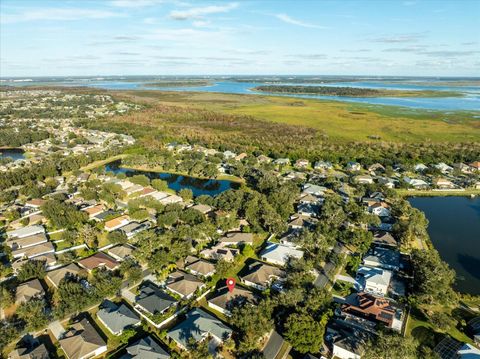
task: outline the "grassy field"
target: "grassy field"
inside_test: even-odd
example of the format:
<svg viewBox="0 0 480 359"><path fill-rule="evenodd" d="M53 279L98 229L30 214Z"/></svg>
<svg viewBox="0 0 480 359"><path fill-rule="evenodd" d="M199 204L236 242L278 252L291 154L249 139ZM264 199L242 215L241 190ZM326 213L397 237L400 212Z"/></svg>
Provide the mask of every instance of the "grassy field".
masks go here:
<svg viewBox="0 0 480 359"><path fill-rule="evenodd" d="M225 94L221 93L189 92L136 91L118 92L114 94L120 97L151 105L172 105L182 107L190 107L238 115L248 115L260 120L312 128L326 135L329 139L337 141L371 141L373 137L383 141L402 142L464 142L480 140L480 121L477 117L479 112L470 111L449 112L409 109L400 107L350 103L333 101L293 98L277 96Z"/></svg>

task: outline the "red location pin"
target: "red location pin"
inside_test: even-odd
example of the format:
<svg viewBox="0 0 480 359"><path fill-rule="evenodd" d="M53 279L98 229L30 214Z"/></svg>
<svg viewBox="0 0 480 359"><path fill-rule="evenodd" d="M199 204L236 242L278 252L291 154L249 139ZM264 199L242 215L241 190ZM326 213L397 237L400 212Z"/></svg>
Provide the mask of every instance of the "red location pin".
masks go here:
<svg viewBox="0 0 480 359"><path fill-rule="evenodd" d="M236 281L234 278L227 278L226 282L226 286L227 286L229 291L231 292L233 291L235 287Z"/></svg>

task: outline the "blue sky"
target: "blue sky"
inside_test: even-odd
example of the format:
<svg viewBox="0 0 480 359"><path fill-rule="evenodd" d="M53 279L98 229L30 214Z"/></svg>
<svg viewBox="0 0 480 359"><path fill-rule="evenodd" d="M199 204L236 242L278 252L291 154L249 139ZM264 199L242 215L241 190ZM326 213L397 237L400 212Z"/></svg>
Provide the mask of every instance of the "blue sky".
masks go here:
<svg viewBox="0 0 480 359"><path fill-rule="evenodd" d="M0 0L0 76L147 75L206 74L290 74L371 75L480 76L480 1L473 0L437 1L432 0L320 1L260 1L117 0L52 1L32 0Z"/></svg>

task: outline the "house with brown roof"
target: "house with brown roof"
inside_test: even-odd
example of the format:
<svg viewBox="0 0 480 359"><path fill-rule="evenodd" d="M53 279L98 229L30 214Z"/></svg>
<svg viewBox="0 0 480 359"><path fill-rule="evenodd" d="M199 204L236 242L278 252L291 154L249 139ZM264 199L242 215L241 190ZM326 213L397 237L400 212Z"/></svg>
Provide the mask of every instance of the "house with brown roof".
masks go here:
<svg viewBox="0 0 480 359"><path fill-rule="evenodd" d="M86 212L88 215L90 220L91 219L98 220L95 216L105 211L105 207L103 205L99 204L94 206L83 208L82 211Z"/></svg>
<svg viewBox="0 0 480 359"><path fill-rule="evenodd" d="M455 185L449 180L445 178L435 178L432 182L432 184L440 189L450 189L455 188Z"/></svg>
<svg viewBox="0 0 480 359"><path fill-rule="evenodd" d="M250 286L262 291L268 288L271 284L276 282L281 282L286 275L285 271L279 268L256 261L248 266L246 275L239 276L241 280L245 285ZM277 287L281 288L280 283L278 283Z"/></svg>
<svg viewBox="0 0 480 359"><path fill-rule="evenodd" d="M134 248L126 244L122 244L113 247L108 250L108 254L118 261L122 261L129 257L132 257L134 249Z"/></svg>
<svg viewBox="0 0 480 359"><path fill-rule="evenodd" d="M189 207L198 211L205 215L206 215L212 211L212 207L204 204L199 204Z"/></svg>
<svg viewBox="0 0 480 359"><path fill-rule="evenodd" d="M398 244L396 239L389 232L383 231L375 231L373 234L374 239L374 243L380 245L393 247L397 247Z"/></svg>
<svg viewBox="0 0 480 359"><path fill-rule="evenodd" d="M220 259L228 262L232 262L239 253L239 250L235 248L230 248L220 243L214 247L202 250L200 253L204 257L213 259L220 260Z"/></svg>
<svg viewBox="0 0 480 359"><path fill-rule="evenodd" d="M78 261L78 264L82 267L86 269L90 272L95 269L100 268L105 268L110 270L114 270L118 268L120 264L113 258L102 252L98 252L91 256Z"/></svg>
<svg viewBox="0 0 480 359"><path fill-rule="evenodd" d="M92 358L101 355L107 351L107 344L101 336L88 320L85 318L72 324L68 331L65 333L64 337L59 340L60 345L68 359L83 359Z"/></svg>
<svg viewBox="0 0 480 359"><path fill-rule="evenodd" d="M235 232L229 232L219 239L219 242L224 244L225 245L237 245L246 244L253 245L253 234L251 233Z"/></svg>
<svg viewBox="0 0 480 359"><path fill-rule="evenodd" d="M115 230L130 223L130 218L126 215L122 215L122 216L115 218L105 222L104 227L106 231L110 232Z"/></svg>
<svg viewBox="0 0 480 359"><path fill-rule="evenodd" d="M390 300L382 297L378 297L368 293L360 292L361 293L354 294L346 299L346 303L343 304L341 308L342 313L358 316L377 323L381 323L388 327L398 331L401 330L403 322L403 311L399 308L393 305Z"/></svg>
<svg viewBox="0 0 480 359"><path fill-rule="evenodd" d="M474 170L479 171L480 171L480 161L475 161L471 163L468 165L474 169Z"/></svg>
<svg viewBox="0 0 480 359"><path fill-rule="evenodd" d="M40 281L36 278L29 281L23 283L17 286L15 296L15 303L17 306L23 303L25 303L32 299L37 298L43 298L45 294L45 291Z"/></svg>
<svg viewBox="0 0 480 359"><path fill-rule="evenodd" d="M28 207L36 209L40 208L46 201L42 199L30 199L32 200L28 200L25 204L26 207Z"/></svg>
<svg viewBox="0 0 480 359"><path fill-rule="evenodd" d="M215 266L211 263L205 260L201 259L200 259L188 265L186 268L188 271L195 275L199 275L204 277L208 277L214 274L215 272Z"/></svg>
<svg viewBox="0 0 480 359"><path fill-rule="evenodd" d="M43 243L47 242L48 240L45 234L46 233L38 233L32 235L20 238L16 237L7 240L5 243L8 246L14 251L18 249L26 248L34 246Z"/></svg>
<svg viewBox="0 0 480 359"><path fill-rule="evenodd" d="M195 291L204 287L206 287L204 283L196 277L192 275L182 271L175 271L169 275L167 281L166 288L172 292L186 299L191 298Z"/></svg>
<svg viewBox="0 0 480 359"><path fill-rule="evenodd" d="M51 242L47 242L32 246L25 248L20 248L16 250L12 251L12 256L15 258L33 258L55 252L55 248Z"/></svg>
<svg viewBox="0 0 480 359"><path fill-rule="evenodd" d="M57 287L64 278L73 277L78 276L81 272L81 268L77 265L74 263L72 263L68 265L48 272L47 273L45 278L49 280L50 283L56 287Z"/></svg>
<svg viewBox="0 0 480 359"><path fill-rule="evenodd" d="M240 286L236 285L232 291L231 291L226 287L219 288L208 301L208 306L228 316L231 316L231 312L234 307L243 305L246 303L255 304L258 298L251 291Z"/></svg>

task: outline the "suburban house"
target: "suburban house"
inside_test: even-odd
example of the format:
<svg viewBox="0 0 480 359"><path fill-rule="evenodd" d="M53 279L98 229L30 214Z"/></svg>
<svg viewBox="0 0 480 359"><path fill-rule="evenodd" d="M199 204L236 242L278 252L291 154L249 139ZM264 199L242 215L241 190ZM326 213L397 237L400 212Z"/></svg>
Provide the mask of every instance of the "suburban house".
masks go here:
<svg viewBox="0 0 480 359"><path fill-rule="evenodd" d="M133 248L127 244L122 244L116 246L109 249L108 250L108 254L118 261L122 261L129 257L133 255L134 248Z"/></svg>
<svg viewBox="0 0 480 359"><path fill-rule="evenodd" d="M45 229L43 226L39 225L31 225L33 226L28 226L20 228L15 230L10 231L6 231L7 239L13 239L15 238L20 239L26 237L33 236L39 234L45 234Z"/></svg>
<svg viewBox="0 0 480 359"><path fill-rule="evenodd" d="M403 320L402 316L404 312L399 308L394 306L390 300L378 297L368 293L358 293L348 297L346 302L342 305L341 309L343 313L361 317L368 320L378 323L381 323L388 327L398 331L401 331Z"/></svg>
<svg viewBox="0 0 480 359"><path fill-rule="evenodd" d="M146 282L141 286L140 291L135 300L136 308L142 311L153 315L164 312L177 303L177 300L151 282Z"/></svg>
<svg viewBox="0 0 480 359"><path fill-rule="evenodd" d="M479 171L480 171L480 161L475 161L471 163L468 165L474 169L472 170Z"/></svg>
<svg viewBox="0 0 480 359"><path fill-rule="evenodd" d="M306 194L310 194L319 197L323 197L327 189L326 187L313 184L309 183L307 183L303 186L302 193Z"/></svg>
<svg viewBox="0 0 480 359"><path fill-rule="evenodd" d="M190 274L177 270L169 275L167 282L166 288L185 299L192 297L196 290L203 288L206 285L196 277Z"/></svg>
<svg viewBox="0 0 480 359"><path fill-rule="evenodd" d="M232 291L231 291L226 287L219 288L215 293L208 301L208 306L220 312L225 315L230 316L232 309L236 306L242 305L245 303L255 304L257 297L249 290L236 285Z"/></svg>
<svg viewBox="0 0 480 359"><path fill-rule="evenodd" d="M8 354L8 359L49 359L50 355L48 350L45 345L46 344L41 343L36 339L28 339L28 340L24 337L17 346L15 350Z"/></svg>
<svg viewBox="0 0 480 359"><path fill-rule="evenodd" d="M58 286L63 279L67 277L73 277L78 276L81 272L81 268L74 263L69 264L69 265L47 272L46 277L54 287L58 287Z"/></svg>
<svg viewBox="0 0 480 359"><path fill-rule="evenodd" d="M23 303L25 303L35 298L43 298L45 294L45 291L40 281L36 278L29 281L25 282L21 284L16 288L15 299L15 303L17 306Z"/></svg>
<svg viewBox="0 0 480 359"><path fill-rule="evenodd" d="M386 295L391 281L392 272L378 268L374 268L370 267L362 266L357 271L356 279L358 283L362 290L371 293L379 295Z"/></svg>
<svg viewBox="0 0 480 359"><path fill-rule="evenodd" d="M50 253L48 253L37 256L31 259L19 259L13 262L11 262L12 270L13 268L14 273L17 273L20 268L27 262L30 260L32 260L44 262L46 268L56 265L56 258L53 252Z"/></svg>
<svg viewBox="0 0 480 359"><path fill-rule="evenodd" d="M212 207L204 204L197 204L190 207L189 208L196 210L205 215L206 215L212 211Z"/></svg>
<svg viewBox="0 0 480 359"><path fill-rule="evenodd" d="M414 165L414 170L417 172L423 172L429 168L425 165L421 163Z"/></svg>
<svg viewBox="0 0 480 359"><path fill-rule="evenodd" d="M185 320L168 332L167 336L176 342L179 347L183 349L187 349L191 337L195 342L202 341L210 336L211 338L210 347L216 347L231 336L232 330L216 318L201 309L196 308L187 313Z"/></svg>
<svg viewBox="0 0 480 359"><path fill-rule="evenodd" d="M455 186L450 180L443 178L437 178L432 181L432 184L440 189L450 189L455 188Z"/></svg>
<svg viewBox="0 0 480 359"><path fill-rule="evenodd" d="M81 210L87 213L89 217L89 219L99 220L96 216L104 212L105 210L104 206L100 204L98 205L92 206L84 208Z"/></svg>
<svg viewBox="0 0 480 359"><path fill-rule="evenodd" d="M269 265L257 261L251 264L247 268L247 274L240 276L241 282L248 286L255 288L262 291L268 288L269 285L278 281L281 282L286 274L282 269Z"/></svg>
<svg viewBox="0 0 480 359"><path fill-rule="evenodd" d="M287 264L289 258L294 258L299 259L303 257L304 253L303 251L296 249L291 246L271 242L267 242L267 247L259 254L262 260L269 263L283 266Z"/></svg>
<svg viewBox="0 0 480 359"><path fill-rule="evenodd" d="M86 359L101 355L107 351L107 345L104 340L88 320L85 318L72 324L68 331L65 334L63 338L59 339L59 343L66 355L68 359Z"/></svg>
<svg viewBox="0 0 480 359"><path fill-rule="evenodd" d="M214 246L214 247L202 250L200 253L203 257L219 260L221 259L228 262L232 262L237 255L239 254L239 250L235 248L231 248L227 247L221 243L218 244Z"/></svg>
<svg viewBox="0 0 480 359"><path fill-rule="evenodd" d="M314 169L317 170L328 170L333 168L333 167L332 163L325 161L318 161L314 163Z"/></svg>
<svg viewBox="0 0 480 359"><path fill-rule="evenodd" d="M215 272L215 266L211 263L205 260L201 259L200 259L188 265L186 268L189 272L195 275L199 275L204 277L208 277L214 274Z"/></svg>
<svg viewBox="0 0 480 359"><path fill-rule="evenodd" d="M380 217L389 217L390 215L390 209L389 211L388 206L385 202L381 202L379 203L375 203L372 205L368 207L369 212L376 215Z"/></svg>
<svg viewBox="0 0 480 359"><path fill-rule="evenodd" d="M390 249L379 247L374 247L363 259L363 263L365 266L376 267L394 271L399 270L400 266L400 254L398 251Z"/></svg>
<svg viewBox="0 0 480 359"><path fill-rule="evenodd" d="M299 159L295 162L294 167L303 169L308 167L309 163L310 162L306 159Z"/></svg>
<svg viewBox="0 0 480 359"><path fill-rule="evenodd" d="M105 299L100 306L100 308L96 314L99 320L112 334L116 335L120 335L123 331L126 328L139 325L141 321L138 315L127 306L123 302L119 305L110 301L110 300Z"/></svg>
<svg viewBox="0 0 480 359"><path fill-rule="evenodd" d="M19 238L20 237L16 237L8 238L5 244L10 247L13 251L24 248L28 248L40 244L48 242L48 238L46 237L45 233L39 233L35 234Z"/></svg>
<svg viewBox="0 0 480 359"><path fill-rule="evenodd" d="M259 155L257 158L258 162L261 163L269 163L273 160L269 157L264 155Z"/></svg>
<svg viewBox="0 0 480 359"><path fill-rule="evenodd" d="M361 359L365 349L366 344L364 340L355 336L348 334L335 339L332 345L332 357L342 359Z"/></svg>
<svg viewBox="0 0 480 359"><path fill-rule="evenodd" d="M253 234L251 233L235 232L229 232L219 239L219 242L225 245L237 245L246 244L253 245Z"/></svg>
<svg viewBox="0 0 480 359"><path fill-rule="evenodd" d="M352 172L356 171L360 171L361 169L361 165L357 162L348 162L346 166L346 170L348 171L352 171Z"/></svg>
<svg viewBox="0 0 480 359"><path fill-rule="evenodd" d="M374 238L373 242L378 245L380 245L392 247L397 247L398 245L397 241L389 232L383 231L375 231L373 234Z"/></svg>
<svg viewBox="0 0 480 359"><path fill-rule="evenodd" d="M130 345L126 349L127 353L120 357L120 359L169 359L170 355L150 336L146 336L146 337L139 340Z"/></svg>
<svg viewBox="0 0 480 359"><path fill-rule="evenodd" d="M360 184L373 184L374 182L373 178L371 176L367 175L358 175L353 178L354 182Z"/></svg>
<svg viewBox="0 0 480 359"><path fill-rule="evenodd" d="M113 231L130 223L130 218L126 215L122 215L122 216L106 221L104 225L105 226L105 230L109 232Z"/></svg>
<svg viewBox="0 0 480 359"><path fill-rule="evenodd" d="M36 258L40 256L55 252L55 247L51 242L47 241L47 242L42 243L32 246L18 248L12 251L13 258L27 258L31 259Z"/></svg>
<svg viewBox="0 0 480 359"><path fill-rule="evenodd" d="M279 158L275 160L272 162L276 165L282 166L286 166L290 164L290 160L287 158Z"/></svg>
<svg viewBox="0 0 480 359"><path fill-rule="evenodd" d="M28 200L25 204L25 206L31 208L35 209L39 209L46 201L42 199L30 199L32 200Z"/></svg>
<svg viewBox="0 0 480 359"><path fill-rule="evenodd" d="M426 189L430 186L425 181L421 179L417 179L411 178L406 176L405 178L404 176L404 180L407 184L416 189Z"/></svg>
<svg viewBox="0 0 480 359"><path fill-rule="evenodd" d="M135 222L131 222L126 225L119 228L118 230L125 234L129 239L133 237L137 234L150 228L151 224L147 221L141 222L141 223L134 221Z"/></svg>
<svg viewBox="0 0 480 359"><path fill-rule="evenodd" d="M448 173L454 170L453 169L451 166L450 166L442 162L434 165L433 166L433 167L439 170L443 173Z"/></svg>
<svg viewBox="0 0 480 359"><path fill-rule="evenodd" d="M320 212L320 206L316 204L312 203L299 203L297 206L297 213L303 216L312 217L317 217Z"/></svg>
<svg viewBox="0 0 480 359"><path fill-rule="evenodd" d="M109 270L114 270L118 268L120 264L113 258L102 252L97 252L91 256L78 261L78 264L85 269L90 272L95 269L101 268L105 268Z"/></svg>
<svg viewBox="0 0 480 359"><path fill-rule="evenodd" d="M367 168L369 172L385 172L385 168L382 164L378 163L374 163Z"/></svg>

